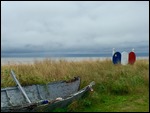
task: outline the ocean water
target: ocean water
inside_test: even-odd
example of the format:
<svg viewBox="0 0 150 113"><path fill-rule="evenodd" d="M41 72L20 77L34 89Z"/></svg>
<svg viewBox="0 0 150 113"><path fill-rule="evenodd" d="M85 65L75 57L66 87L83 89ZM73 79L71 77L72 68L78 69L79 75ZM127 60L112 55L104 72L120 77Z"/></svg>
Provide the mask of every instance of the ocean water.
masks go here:
<svg viewBox="0 0 150 113"><path fill-rule="evenodd" d="M62 60L70 61L74 61L89 60L102 60L100 61L105 60L111 60L112 58L111 56L107 57L109 56L106 57L102 56L86 56L88 57L82 56L77 56L73 57L75 56L69 57L62 56L60 57L1 57L1 65L16 64L31 64L35 62L33 61L41 61L45 59L49 59L57 61ZM139 56L141 57L136 57L137 61L139 59L149 59L149 57L147 56Z"/></svg>
<svg viewBox="0 0 150 113"><path fill-rule="evenodd" d="M5 57L1 58L1 65L10 64L15 64L13 63L18 64L23 64L30 63L34 63L34 61L41 61L45 59L48 59L57 61L62 60L70 61L74 61L89 60L102 60L111 59L111 57Z"/></svg>

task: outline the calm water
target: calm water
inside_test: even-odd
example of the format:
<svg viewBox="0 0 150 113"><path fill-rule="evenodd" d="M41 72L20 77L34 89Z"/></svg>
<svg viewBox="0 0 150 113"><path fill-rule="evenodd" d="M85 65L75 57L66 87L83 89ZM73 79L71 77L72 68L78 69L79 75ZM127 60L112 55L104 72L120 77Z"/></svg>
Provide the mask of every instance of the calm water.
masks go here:
<svg viewBox="0 0 150 113"><path fill-rule="evenodd" d="M1 65L7 64L20 63L20 64L23 63L34 63L34 61L41 61L45 59L49 59L57 61L62 60L70 61L74 61L89 60L102 60L111 59L111 57L21 57L23 58L19 57L20 58L16 57L11 58L13 57L7 57L5 58L1 58Z"/></svg>
<svg viewBox="0 0 150 113"><path fill-rule="evenodd" d="M113 58L111 57L2 57L1 60L1 65L14 64L14 63L17 64L23 64L30 63L34 63L34 61L41 61L45 59L49 59L57 61L61 60L74 61L89 60L106 60L106 59L110 60ZM143 57L145 56L141 57L137 57L136 59L138 60L139 59L149 59L149 57L147 56Z"/></svg>

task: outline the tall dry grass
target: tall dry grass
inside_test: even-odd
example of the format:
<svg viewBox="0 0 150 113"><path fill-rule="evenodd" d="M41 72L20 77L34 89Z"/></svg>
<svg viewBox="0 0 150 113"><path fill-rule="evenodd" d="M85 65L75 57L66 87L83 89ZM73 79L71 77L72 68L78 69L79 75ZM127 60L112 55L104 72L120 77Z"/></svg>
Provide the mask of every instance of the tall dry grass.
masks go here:
<svg viewBox="0 0 150 113"><path fill-rule="evenodd" d="M107 91L115 93L128 93L134 90L135 90L139 91L138 86L143 85L143 84L147 86L149 85L149 61L147 60L137 60L134 65L114 65L111 60L106 60L102 61L98 60L93 60L73 61L68 61L61 59L63 60L55 61L50 59L46 59L42 61L36 61L32 64L14 64L1 66L1 87L3 87L14 86L15 84L10 75L10 69L13 69L18 79L23 86L25 85L38 84L42 84L54 81L63 80L67 80L74 77L75 76L79 76L81 79L81 87L85 86L86 85L91 81L95 81L97 85L95 87L101 92L105 92Z"/></svg>

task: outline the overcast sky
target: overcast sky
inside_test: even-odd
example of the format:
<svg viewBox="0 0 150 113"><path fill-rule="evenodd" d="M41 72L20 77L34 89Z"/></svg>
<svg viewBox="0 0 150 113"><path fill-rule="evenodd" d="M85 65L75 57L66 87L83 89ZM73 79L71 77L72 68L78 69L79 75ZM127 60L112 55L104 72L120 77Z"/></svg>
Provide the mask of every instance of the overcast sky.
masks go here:
<svg viewBox="0 0 150 113"><path fill-rule="evenodd" d="M109 1L103 2L105 1L2 1L1 4L1 50L2 56L10 56L14 54L36 54L59 53L110 53L112 50L112 48L116 48L116 50L125 51L129 52L132 48L135 48L135 52L145 52L149 53L149 1L112 1L114 2Z"/></svg>

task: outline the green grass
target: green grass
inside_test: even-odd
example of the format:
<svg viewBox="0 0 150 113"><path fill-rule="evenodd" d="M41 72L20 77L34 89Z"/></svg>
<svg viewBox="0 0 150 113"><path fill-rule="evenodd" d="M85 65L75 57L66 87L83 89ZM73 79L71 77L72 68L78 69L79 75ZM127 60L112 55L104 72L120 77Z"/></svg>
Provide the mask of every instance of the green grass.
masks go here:
<svg viewBox="0 0 150 113"><path fill-rule="evenodd" d="M72 106L74 108L72 109L71 110L71 105L68 107L70 110L71 111L75 111L80 112L78 111L85 112L93 112L91 111L100 112L143 112L141 111L145 112L149 111L149 101L148 92L147 92L143 95L144 94L140 94L132 95L134 94L126 95L119 95L103 94L97 94L97 100L94 99L95 97L86 96L89 98L85 98L85 97L76 102L76 103L78 106L76 110L74 107L75 105ZM94 93L96 93L95 91ZM80 106L81 105L83 106Z"/></svg>
<svg viewBox="0 0 150 113"><path fill-rule="evenodd" d="M92 81L95 81L95 86L93 86L94 91L88 93L82 98L74 102L67 107L63 109L55 109L54 112L75 112L73 111L80 112L78 111L85 112L93 112L91 111L100 112L123 112L123 111L127 112L131 111L136 112L145 112L149 111L149 60L137 60L134 65L115 65L109 60L102 61L96 60L74 61L71 62L63 60L55 61L48 59L41 61L37 61L33 64L18 64L7 65L1 66L1 87L15 86L15 84L10 75L10 69L13 69L15 72L17 77L22 85L41 84L59 80L67 80L76 76L80 76L81 80L81 84L80 88L81 88L88 84Z"/></svg>

